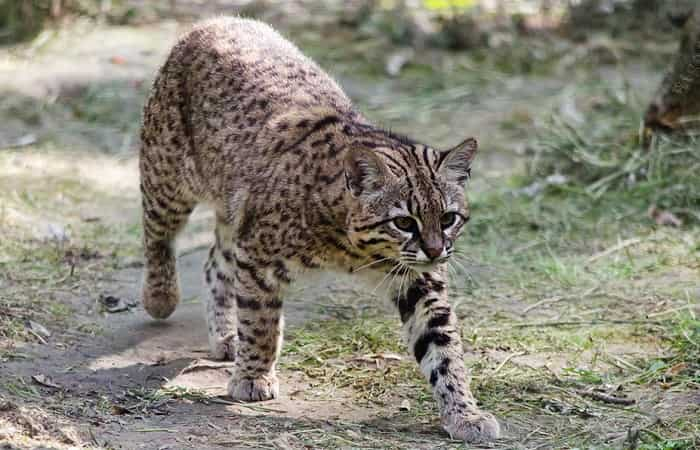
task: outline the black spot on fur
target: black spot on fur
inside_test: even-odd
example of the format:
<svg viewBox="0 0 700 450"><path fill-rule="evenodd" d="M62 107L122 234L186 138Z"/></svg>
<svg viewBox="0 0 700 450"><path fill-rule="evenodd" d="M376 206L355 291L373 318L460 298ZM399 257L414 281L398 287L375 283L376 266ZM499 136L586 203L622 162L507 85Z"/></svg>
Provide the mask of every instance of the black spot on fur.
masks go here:
<svg viewBox="0 0 700 450"><path fill-rule="evenodd" d="M431 305L439 300L438 298L429 298L431 299L427 299L424 303L424 307L427 307Z"/></svg>
<svg viewBox="0 0 700 450"><path fill-rule="evenodd" d="M401 297L397 300L397 304L402 322L406 322L415 312L416 305L420 299L429 293L430 291L427 285L423 279L418 279L410 286L405 295Z"/></svg>
<svg viewBox="0 0 700 450"><path fill-rule="evenodd" d="M261 306L260 302L252 298L240 296L241 295L236 295L236 303L239 308L243 309L260 310Z"/></svg>
<svg viewBox="0 0 700 450"><path fill-rule="evenodd" d="M441 312L435 315L429 319L428 324L428 328L433 328L446 326L449 322L451 313L450 315L449 309L447 312Z"/></svg>
<svg viewBox="0 0 700 450"><path fill-rule="evenodd" d="M274 274L277 279L286 283L291 283L292 280L289 276L288 270L283 262L279 260L277 260L273 263L275 267Z"/></svg>
<svg viewBox="0 0 700 450"><path fill-rule="evenodd" d="M246 240L251 236L256 219L256 210L251 207L247 207L244 214L240 225L238 231L238 240Z"/></svg>
<svg viewBox="0 0 700 450"><path fill-rule="evenodd" d="M446 334L437 330L429 330L420 337L416 342L414 346L414 354L418 363L420 363L426 354L430 343L439 346L445 346L451 342L451 338Z"/></svg>
<svg viewBox="0 0 700 450"><path fill-rule="evenodd" d="M450 359L449 358L445 358L440 364L437 369L438 370L440 375L444 376L447 375L448 369L450 363Z"/></svg>
<svg viewBox="0 0 700 450"><path fill-rule="evenodd" d="M281 308L283 304L282 300L278 298L274 298L266 302L265 305L266 307L274 309L279 309Z"/></svg>

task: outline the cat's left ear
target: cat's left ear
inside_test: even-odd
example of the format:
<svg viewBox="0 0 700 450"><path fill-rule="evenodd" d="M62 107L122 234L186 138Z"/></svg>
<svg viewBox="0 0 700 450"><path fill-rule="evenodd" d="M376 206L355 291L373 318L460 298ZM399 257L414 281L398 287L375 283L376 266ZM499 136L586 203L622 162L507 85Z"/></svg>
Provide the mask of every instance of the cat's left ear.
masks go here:
<svg viewBox="0 0 700 450"><path fill-rule="evenodd" d="M468 138L457 146L451 149L441 153L438 168L438 172L449 181L455 182L463 184L469 179L471 170L471 164L477 152L478 146L476 139L472 138Z"/></svg>

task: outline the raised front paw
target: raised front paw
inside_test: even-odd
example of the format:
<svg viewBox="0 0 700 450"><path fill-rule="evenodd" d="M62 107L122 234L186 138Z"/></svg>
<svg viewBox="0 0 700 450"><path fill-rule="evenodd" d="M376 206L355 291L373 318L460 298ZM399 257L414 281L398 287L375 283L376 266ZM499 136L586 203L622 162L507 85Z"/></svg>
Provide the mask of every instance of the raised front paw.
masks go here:
<svg viewBox="0 0 700 450"><path fill-rule="evenodd" d="M500 434L500 427L495 417L489 413L480 412L476 413L466 413L463 415L457 415L443 419L443 426L452 438L462 440L469 443L478 443L491 442L498 438Z"/></svg>
<svg viewBox="0 0 700 450"><path fill-rule="evenodd" d="M248 378L240 379L233 378L229 383L228 388L229 395L235 400L250 401L262 401L277 398L279 393L279 384L276 376L267 374L253 379Z"/></svg>

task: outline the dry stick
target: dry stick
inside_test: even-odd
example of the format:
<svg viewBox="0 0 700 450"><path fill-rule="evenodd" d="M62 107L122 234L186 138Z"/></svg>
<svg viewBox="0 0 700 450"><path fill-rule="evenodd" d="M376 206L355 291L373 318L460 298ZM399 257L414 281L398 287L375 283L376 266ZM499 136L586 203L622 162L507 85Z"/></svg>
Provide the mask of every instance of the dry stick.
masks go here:
<svg viewBox="0 0 700 450"><path fill-rule="evenodd" d="M39 334L33 330L29 329L27 329L27 331L39 340L42 344L46 345L47 343L47 341Z"/></svg>
<svg viewBox="0 0 700 450"><path fill-rule="evenodd" d="M619 397L601 392L590 390L576 390L576 393L582 396L589 397L603 402L608 403L627 406L635 404L637 402L633 399Z"/></svg>
<svg viewBox="0 0 700 450"><path fill-rule="evenodd" d="M230 401L216 397L212 397L207 399L207 401L214 403L233 406L237 406L245 408L250 409L257 412L265 412L284 413L289 412L285 410L271 408L255 405L250 405L242 402L234 401Z"/></svg>
<svg viewBox="0 0 700 450"><path fill-rule="evenodd" d="M642 242L642 240L638 238L632 238L620 242L614 246L594 255L587 260L586 265L589 265L597 260L610 255L626 248L630 246L638 244Z"/></svg>
<svg viewBox="0 0 700 450"><path fill-rule="evenodd" d="M165 428L143 428L141 429L136 429L132 431L137 432L141 432L145 433L152 432L162 432L175 433L178 431Z"/></svg>
<svg viewBox="0 0 700 450"><path fill-rule="evenodd" d="M590 325L613 324L636 324L659 325L663 325L665 322L641 319L620 320L606 319L595 319L597 320L581 321L562 321L540 322L512 323L507 326L493 327L487 327L483 330L496 331L517 328L544 327L582 326Z"/></svg>
<svg viewBox="0 0 700 450"><path fill-rule="evenodd" d="M527 353L525 352L517 352L509 355L505 358L489 376L492 377L496 375L512 358L525 355Z"/></svg>
<svg viewBox="0 0 700 450"><path fill-rule="evenodd" d="M593 294L600 286L595 286L578 295L576 294L573 295L559 296L547 298L535 303L535 304L529 306L523 310L523 314L526 314L530 311L544 305L556 303L560 301L575 299L583 299Z"/></svg>
<svg viewBox="0 0 700 450"><path fill-rule="evenodd" d="M191 372L199 370L215 370L225 368L229 368L234 367L235 363L231 362L213 362L207 361L197 360L181 370L178 376Z"/></svg>
<svg viewBox="0 0 700 450"><path fill-rule="evenodd" d="M657 317L677 312L689 309L693 309L693 305L683 305L683 306L662 311L654 313L647 314L647 317L650 318Z"/></svg>

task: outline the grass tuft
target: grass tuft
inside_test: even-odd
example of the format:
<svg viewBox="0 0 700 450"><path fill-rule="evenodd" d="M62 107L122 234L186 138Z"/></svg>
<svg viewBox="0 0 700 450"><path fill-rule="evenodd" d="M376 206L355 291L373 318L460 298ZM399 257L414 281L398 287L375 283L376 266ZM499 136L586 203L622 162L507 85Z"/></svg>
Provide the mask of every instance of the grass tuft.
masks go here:
<svg viewBox="0 0 700 450"><path fill-rule="evenodd" d="M556 189L598 200L612 193L625 195L636 202L640 208L654 207L674 214L689 222L700 223L700 185L697 181L697 174L700 169L700 153L696 150L699 144L698 137L693 135L674 136L654 135L645 146L645 137L639 134L641 113L627 97L614 93L606 87L587 111L582 111L579 119L568 119L561 115L553 115L534 145L534 154L529 167L529 175L538 180L553 175L563 175L564 184L557 184Z"/></svg>

